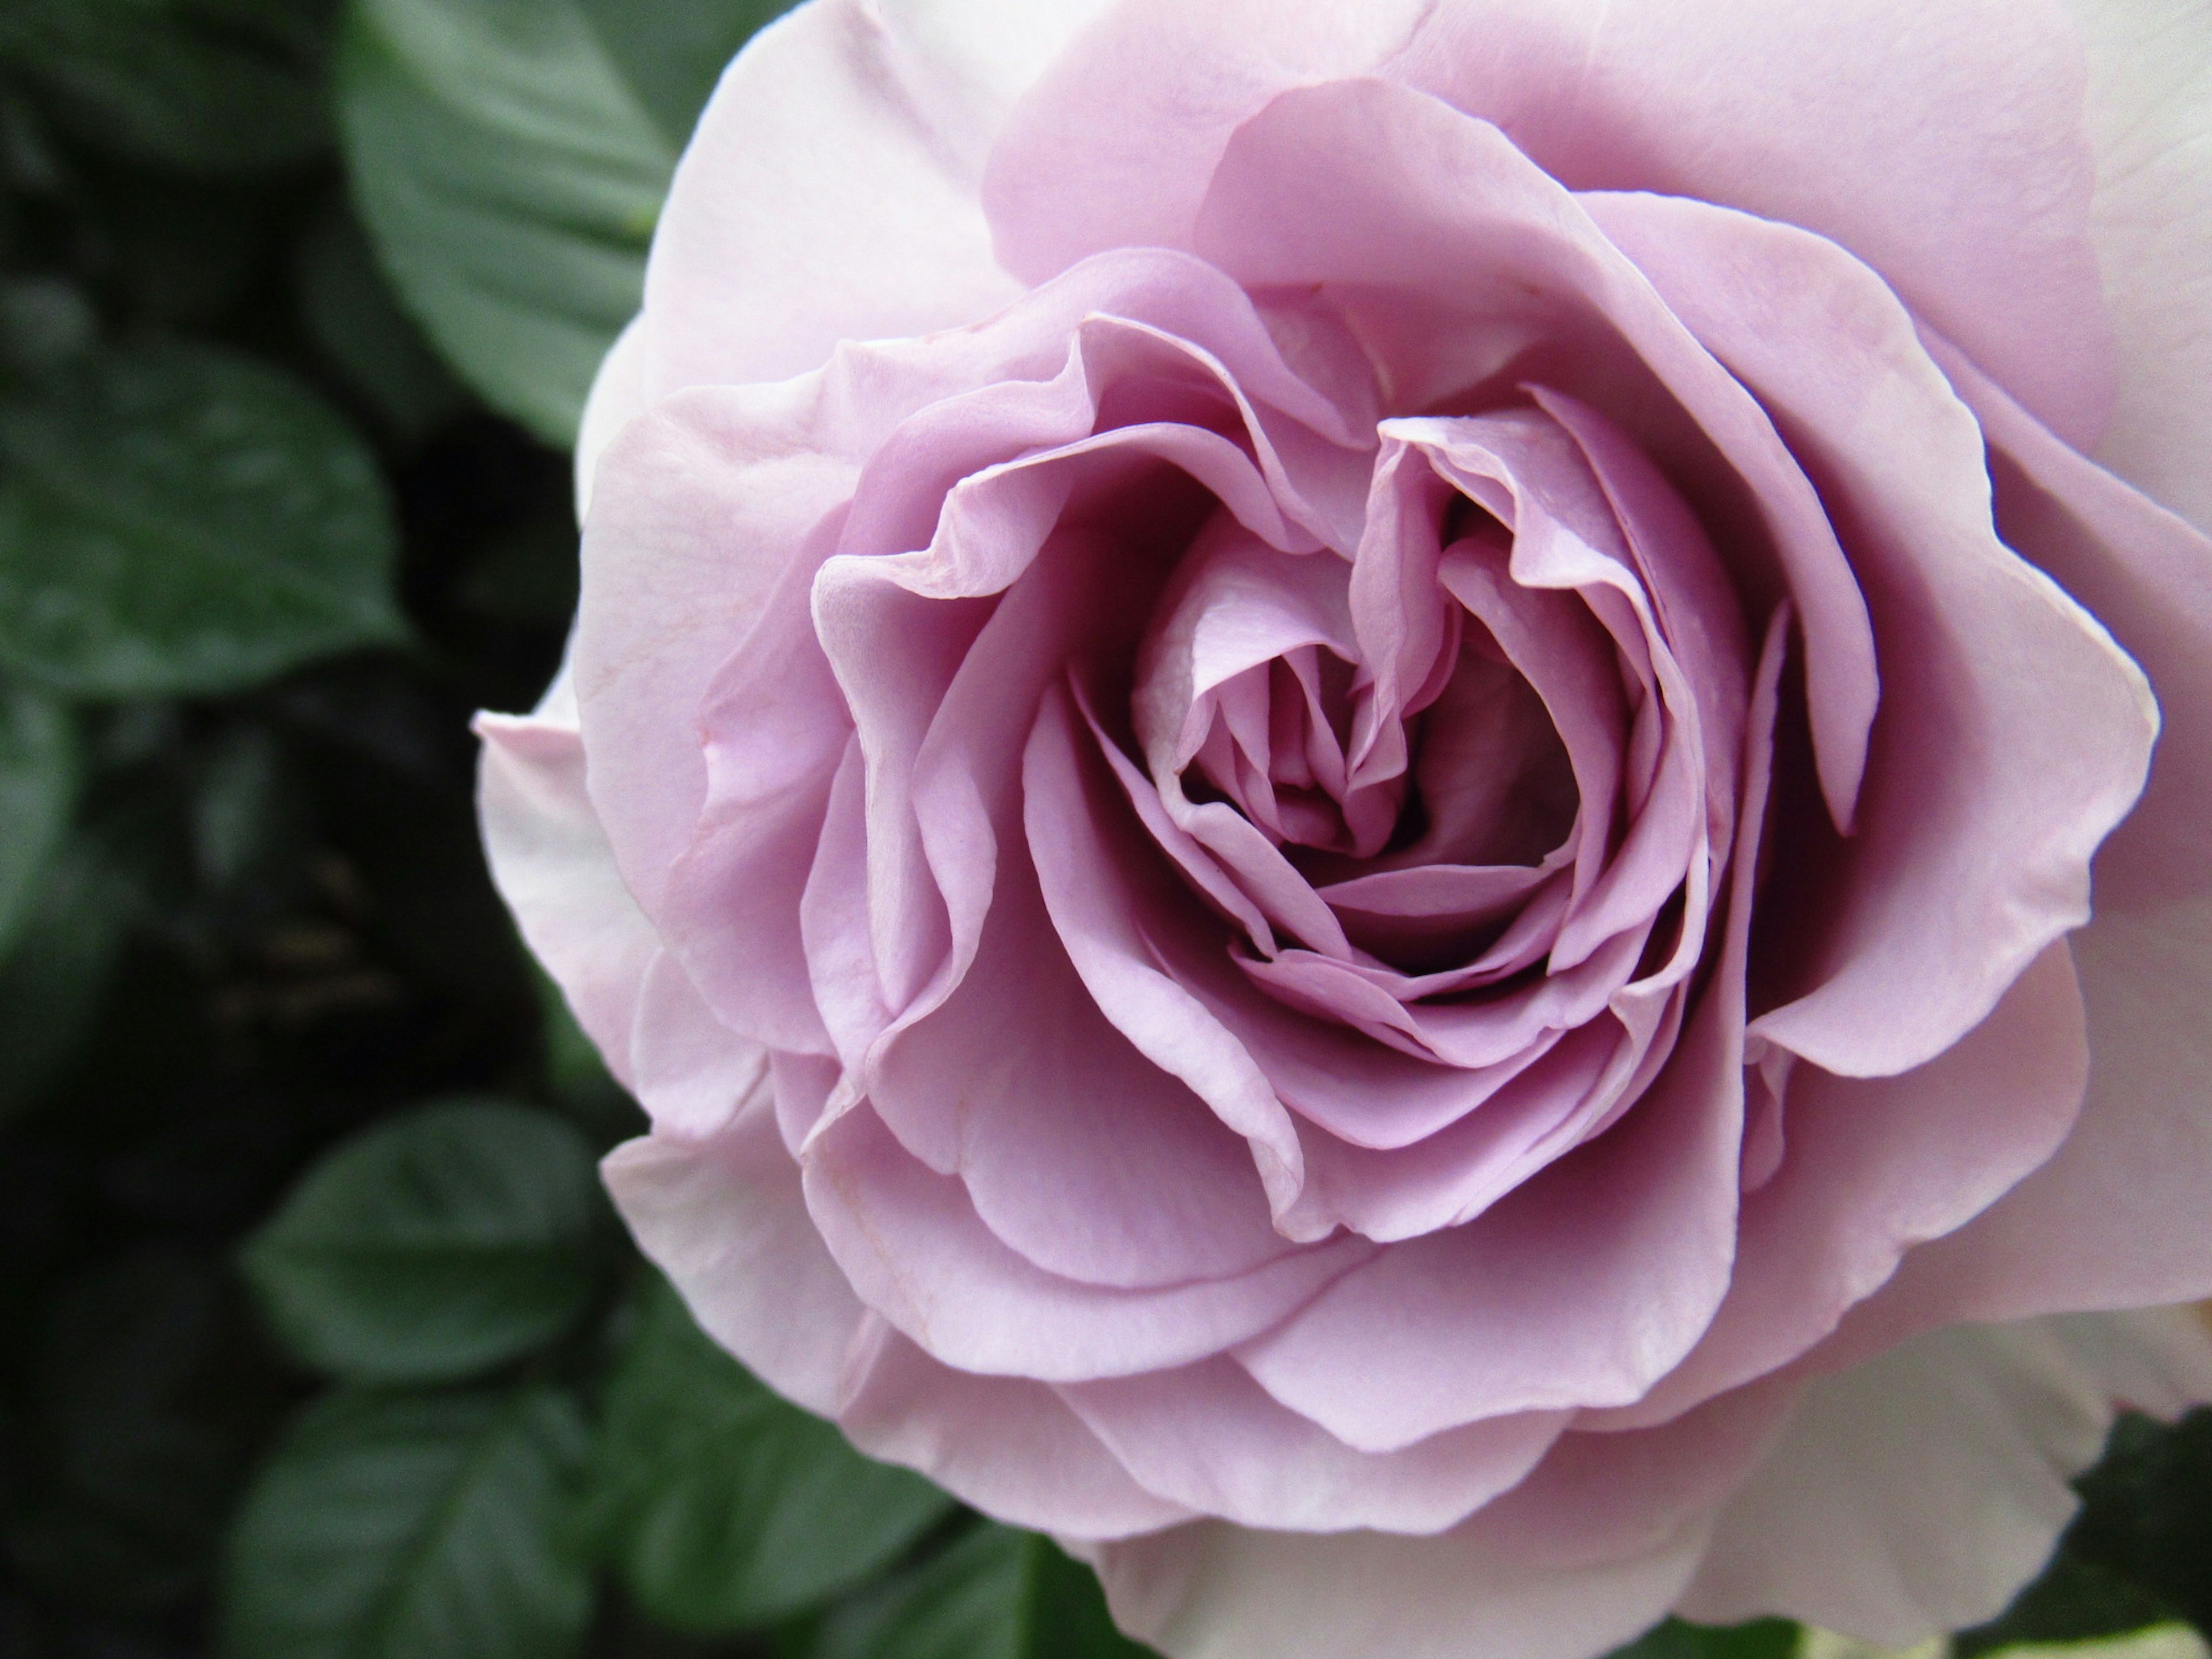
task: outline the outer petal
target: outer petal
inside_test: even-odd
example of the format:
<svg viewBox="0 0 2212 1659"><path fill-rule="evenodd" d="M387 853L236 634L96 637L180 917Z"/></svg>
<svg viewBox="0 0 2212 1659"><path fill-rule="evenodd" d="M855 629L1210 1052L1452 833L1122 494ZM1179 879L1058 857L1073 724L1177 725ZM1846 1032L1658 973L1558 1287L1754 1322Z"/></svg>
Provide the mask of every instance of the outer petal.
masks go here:
<svg viewBox="0 0 2212 1659"><path fill-rule="evenodd" d="M2083 75L2079 49L2056 4L1967 0L1933 9L1906 0L1814 0L1782 8L1763 0L1442 0L1428 6L1306 3L1183 4L1176 0L1128 0L1075 40L1011 118L985 184L994 231L1008 267L1035 281L1095 249L1131 240L1187 246L1193 210L1234 126L1290 87L1374 73L1419 88L1503 127L1539 164L1575 189L1649 189L1709 199L1815 228L1854 248L1948 331L1971 331L1970 349L2071 440L2094 437L2110 401L2110 354L2087 236L2091 159L2079 127Z"/></svg>
<svg viewBox="0 0 2212 1659"><path fill-rule="evenodd" d="M2212 1339L2186 1314L2148 1314L1940 1331L1813 1387L1784 1440L1722 1515L1704 1566L1680 1605L1686 1616L1724 1623L1775 1611L1896 1647L1991 1617L2040 1565L2077 1504L2067 1480L2094 1460L2116 1409L2128 1405L2169 1413L2212 1392Z"/></svg>
<svg viewBox="0 0 2212 1659"><path fill-rule="evenodd" d="M994 262L975 191L976 151L992 98L939 56L939 44L908 27L920 6L888 9L860 0L817 0L763 29L726 70L677 170L654 240L646 279L645 387L655 398L688 386L779 380L822 364L839 340L915 335L979 319L1016 296L1019 289Z"/></svg>
<svg viewBox="0 0 2212 1659"><path fill-rule="evenodd" d="M2117 471L2204 529L2212 530L2212 399L2204 392L2212 382L2212 9L2197 0L2065 0L2087 43L2090 68L2089 124L2099 172L2091 226L2118 349L2119 384L2114 413L2096 453Z"/></svg>
<svg viewBox="0 0 2212 1659"><path fill-rule="evenodd" d="M2201 896L2147 915L2107 912L2073 942L2090 1024L2090 1086L2079 1123L2052 1159L1968 1225L1909 1255L1895 1279L1841 1334L1858 1348L1960 1318L2006 1319L2070 1310L2123 1308L2212 1295L2212 1254L2205 1233L2205 1194L2212 1189L2212 1107L2203 1079L2212 1076L2212 1036L2203 1016L2212 990L2212 898Z"/></svg>
<svg viewBox="0 0 2212 1659"><path fill-rule="evenodd" d="M806 1218L797 1170L781 1143L765 1085L735 1123L714 1139L698 1145L658 1135L630 1141L610 1154L602 1169L616 1203L646 1255L667 1273L706 1332L781 1394L824 1416L836 1410L847 1351L866 1313Z"/></svg>
<svg viewBox="0 0 2212 1659"><path fill-rule="evenodd" d="M1374 1455L1353 1450L1313 1423L1275 1402L1233 1361L1223 1356L1179 1370L1061 1387L1059 1392L1129 1470L1146 1486L1189 1504L1194 1511L1262 1528L1335 1533L1363 1528L1406 1534L1434 1534L1453 1526L1527 1476L1560 1434L1567 1413L1535 1413L1492 1419L1432 1437L1400 1452Z"/></svg>
<svg viewBox="0 0 2212 1659"><path fill-rule="evenodd" d="M573 471L576 515L580 526L588 515L599 461L612 440L647 405L643 321L641 314L626 325L607 353L595 375L581 416L574 453Z"/></svg>
<svg viewBox="0 0 2212 1659"><path fill-rule="evenodd" d="M1751 1030L1838 1073L1877 1076L1926 1062L1981 1021L2018 975L2054 939L2088 918L2088 860L2141 792L2158 715L2141 672L2075 602L1996 540L1982 433L1919 343L1910 318L1875 274L1821 238L1700 204L1641 195L1589 198L1589 209L1697 334L1794 434L1793 445L1841 525L1876 623L1883 690L1856 838L1834 853L1846 870L1825 915L1790 921L1816 947L1793 1000L1759 1017Z"/></svg>
<svg viewBox="0 0 2212 1659"><path fill-rule="evenodd" d="M1176 1659L1591 1659L1656 1622L1694 1570L1704 1540L1703 1528L1694 1524L1647 1553L1584 1569L1536 1570L1510 1553L1453 1533L1420 1539L1369 1531L1324 1535L1250 1530L1214 1522L1103 1548L1097 1562L1117 1623Z"/></svg>
<svg viewBox="0 0 2212 1659"><path fill-rule="evenodd" d="M1009 1523L1053 1529L1089 1539L1110 1539L1153 1530L1192 1518L1192 1512L1139 1486L1050 1386L1024 1378L981 1376L945 1367L872 1316L854 1348L837 1418L855 1444L872 1455L915 1468L966 1501Z"/></svg>

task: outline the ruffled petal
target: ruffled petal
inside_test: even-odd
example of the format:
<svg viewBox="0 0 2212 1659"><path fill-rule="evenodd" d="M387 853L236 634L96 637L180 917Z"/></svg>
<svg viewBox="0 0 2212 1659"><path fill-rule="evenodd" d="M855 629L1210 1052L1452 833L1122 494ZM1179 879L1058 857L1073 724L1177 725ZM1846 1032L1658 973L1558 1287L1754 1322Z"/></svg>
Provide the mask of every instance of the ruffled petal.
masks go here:
<svg viewBox="0 0 2212 1659"><path fill-rule="evenodd" d="M861 0L817 0L763 27L726 71L677 170L654 238L645 283L644 388L654 399L690 386L774 381L821 366L838 341L914 336L981 319L1015 298L1021 289L994 261L977 193L981 157L1005 98L972 55L945 39L927 5L876 6ZM1039 7L1047 21L1066 9Z"/></svg>
<svg viewBox="0 0 2212 1659"><path fill-rule="evenodd" d="M975 1375L941 1364L879 1318L871 1316L854 1344L837 1413L840 1425L855 1444L872 1456L915 1468L960 1498L1011 1524L1057 1530L1091 1540L1111 1540L1157 1530L1190 1519L1193 1512L1139 1486L1077 1414L1046 1384L1018 1377Z"/></svg>
<svg viewBox="0 0 2212 1659"><path fill-rule="evenodd" d="M2212 402L2203 393L2212 379L2212 15L2193 0L2066 0L2087 43L2089 67L2088 127L2098 163L2090 222L2118 349L2118 386L2112 417L2094 452L2100 459L2205 531L2212 531Z"/></svg>
<svg viewBox="0 0 2212 1659"><path fill-rule="evenodd" d="M2067 1482L2096 1458L2116 1410L2127 1406L2166 1412L2212 1393L2212 1339L2186 1314L2150 1314L1942 1330L1811 1387L1782 1442L1723 1512L1704 1565L1679 1606L1688 1618L1725 1623L1777 1612L1897 1648L1992 1617L2041 1565L2078 1504Z"/></svg>
<svg viewBox="0 0 2212 1659"><path fill-rule="evenodd" d="M1692 1525L1643 1555L1579 1569L1536 1570L1507 1551L1452 1533L1425 1538L1366 1531L1324 1535L1243 1528L1211 1521L1100 1549L1097 1563L1117 1623L1174 1659L1583 1659L1608 1651L1659 1620L1695 1570L1703 1542L1702 1525Z"/></svg>
<svg viewBox="0 0 2212 1659"><path fill-rule="evenodd" d="M818 1415L836 1411L848 1348L866 1313L806 1217L797 1167L781 1144L767 1087L763 1087L733 1123L708 1142L693 1143L659 1135L628 1141L607 1157L602 1170L614 1201L646 1255L666 1273L707 1333L777 1391Z"/></svg>

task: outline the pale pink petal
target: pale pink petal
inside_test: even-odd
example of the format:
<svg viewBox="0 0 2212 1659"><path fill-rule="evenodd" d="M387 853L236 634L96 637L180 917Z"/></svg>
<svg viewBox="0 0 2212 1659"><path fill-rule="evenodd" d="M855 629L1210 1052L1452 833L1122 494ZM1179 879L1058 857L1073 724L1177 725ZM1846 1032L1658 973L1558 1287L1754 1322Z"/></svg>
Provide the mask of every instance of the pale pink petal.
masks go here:
<svg viewBox="0 0 2212 1659"><path fill-rule="evenodd" d="M1088 1285L1136 1289L1229 1278L1282 1256L1292 1247L1271 1227L1267 1200L1246 1146L1181 1081L1148 1060L1101 1012L1066 958L1019 846L1002 866L980 946L963 981L942 1006L888 1045L871 1075L877 1112L915 1156L963 1181L978 1218L1004 1243L1043 1271Z"/></svg>
<svg viewBox="0 0 2212 1659"><path fill-rule="evenodd" d="M1981 429L1919 343L1911 319L1875 273L1820 237L1700 204L1640 196L1589 198L1589 209L1695 332L1794 431L1793 447L1836 505L1877 629L1884 691L1856 838L1828 851L1843 866L1826 913L1796 921L1796 939L1813 957L1796 969L1804 994L1759 1018L1752 1030L1833 1072L1862 1076L1900 1071L1936 1055L1984 1016L2015 976L2055 939L2088 917L2088 860L2140 793L2157 716L2139 670L2078 606L1996 539Z"/></svg>
<svg viewBox="0 0 2212 1659"><path fill-rule="evenodd" d="M912 336L978 319L1016 297L1020 287L994 263L976 191L982 126L996 125L972 91L894 11L856 0L818 0L763 28L724 75L676 172L653 242L645 286L645 385L655 398L690 386L777 380L821 366L838 341Z"/></svg>
<svg viewBox="0 0 2212 1659"><path fill-rule="evenodd" d="M2149 675L2163 717L2148 785L2136 809L2100 849L2095 864L2096 907L2144 908L2212 887L2212 539L2056 440L1945 341L1931 337L1930 348L1982 425L1990 447L1999 528L2009 544L2053 577L2106 627Z"/></svg>
<svg viewBox="0 0 2212 1659"><path fill-rule="evenodd" d="M641 319L635 317L619 334L597 370L581 415L573 460L574 496L578 524L587 519L599 462L609 444L647 405Z"/></svg>
<svg viewBox="0 0 2212 1659"><path fill-rule="evenodd" d="M1279 1322L1373 1250L1364 1241L1345 1239L1291 1253L1239 1275L1152 1289L1126 1290L1083 1284L1044 1272L1000 1242L978 1218L967 1191L957 1179L939 1176L906 1152L872 1111L863 1107L817 1129L805 1158L805 1192L814 1225L862 1298L933 1357L963 1370L1053 1381L1080 1381L1182 1364L1215 1353Z"/></svg>
<svg viewBox="0 0 2212 1659"><path fill-rule="evenodd" d="M2087 125L2098 162L2090 222L2118 355L2118 389L2112 418L2094 453L2102 461L2203 529L2212 532L2212 401L2203 394L2212 378L2212 14L2193 0L2065 0L2087 42L2090 74Z"/></svg>
<svg viewBox="0 0 2212 1659"><path fill-rule="evenodd" d="M866 1312L810 1224L801 1195L799 1170L782 1145L765 1087L732 1125L709 1141L693 1143L659 1135L632 1140L616 1149L602 1164L609 1191L641 1249L673 1282L704 1330L777 1391L811 1411L828 1416L837 1408L847 1352Z"/></svg>
<svg viewBox="0 0 2212 1659"><path fill-rule="evenodd" d="M1717 996L1656 1087L1613 1130L1497 1202L1465 1226L1389 1246L1237 1355L1271 1395L1357 1448L1388 1451L1480 1417L1634 1400L1681 1358L1702 1332L1725 1291L1734 1240L1741 1060Z"/></svg>
<svg viewBox="0 0 2212 1659"><path fill-rule="evenodd" d="M1592 1659L1659 1621L1694 1571L1704 1542L1703 1526L1694 1524L1644 1554L1581 1569L1537 1570L1504 1550L1452 1533L1422 1538L1368 1531L1325 1535L1253 1529L1210 1521L1100 1548L1097 1560L1115 1619L1125 1630L1175 1659Z"/></svg>
<svg viewBox="0 0 2212 1659"><path fill-rule="evenodd" d="M571 708L530 716L478 715L475 728L483 741L479 773L479 811L490 874L532 949L557 981L575 1017L619 1078L628 1078L629 1037L640 983L660 943L623 885L605 836L585 791L585 755ZM565 701L566 674L548 699Z"/></svg>
<svg viewBox="0 0 2212 1659"><path fill-rule="evenodd" d="M986 174L985 196L1000 254L1010 268L1035 281L1098 248L1131 242L1188 246L1198 203L1237 125L1289 88L1381 72L1502 125L1516 143L1572 188L1649 189L1713 200L1816 228L1854 248L1948 330L1972 329L1972 349L2072 439L2094 437L2110 400L2110 352L2087 234L2091 160L2081 126L2081 56L2057 8L1978 0L1933 11L1910 0L1774 7L1759 0L1674 0L1624 9L1596 0L1455 0L1431 6L1255 3L1200 7L1153 0L1121 5L1073 43L1013 113Z"/></svg>
<svg viewBox="0 0 2212 1659"><path fill-rule="evenodd" d="M714 1017L677 959L665 949L653 956L638 988L625 1070L631 1088L659 1130L685 1139L702 1139L718 1133L755 1095L769 1064L768 1054L758 1043L731 1030Z"/></svg>
<svg viewBox="0 0 2212 1659"><path fill-rule="evenodd" d="M1352 6L1236 0L1194 7L1177 0L1120 0L1072 41L1014 107L986 169L982 189L999 255L1008 269L1036 283L1103 248L1122 246L1187 246L1210 173L1236 126L1284 88L1370 73L1405 45L1428 5L1427 0L1387 0Z"/></svg>
<svg viewBox="0 0 2212 1659"><path fill-rule="evenodd" d="M2171 1407L2212 1390L2212 1340L2180 1315L1945 1329L1813 1385L1778 1447L1723 1511L1703 1566L1679 1606L1686 1617L1721 1623L1777 1612L1896 1648L1993 1616L2039 1568L2078 1504L2067 1482L2097 1457L2116 1409L2125 1403Z"/></svg>
<svg viewBox="0 0 2212 1659"><path fill-rule="evenodd" d="M1957 0L1933 9L1912 0L1815 0L1780 8L1765 0L1650 0L1626 9L1599 0L1443 0L1407 52L1386 71L1498 124L1537 164L1573 189L1652 191L1718 204L1814 230L1851 249L2075 442L2094 440L2111 406L2111 349L2087 232L2093 162L2081 124L2084 66L2062 7L2049 1Z"/></svg>
<svg viewBox="0 0 2212 1659"><path fill-rule="evenodd" d="M2201 896L2143 915L2104 913L2073 944L2087 1009L2090 1049L2089 1090L2077 1125L2051 1160L1974 1221L1908 1256L1891 1286L1865 1310L1863 1340L1883 1341L1961 1318L2002 1319L2084 1309L2115 1309L2212 1296L2212 1239L2207 1239L2204 1194L2212 1190L2212 1113L2200 1080L2212 1074L2212 1038L2203 1012L2212 1003L2212 899Z"/></svg>
<svg viewBox="0 0 2212 1659"><path fill-rule="evenodd" d="M840 389L820 380L785 387L688 393L632 422L603 456L583 540L583 579L573 663L593 799L629 885L650 915L658 911L670 869L688 844L706 794L707 775L696 719L715 675L760 616L769 595L825 515L850 494L856 469L822 437L824 392L834 401Z"/></svg>
<svg viewBox="0 0 2212 1659"><path fill-rule="evenodd" d="M1539 1413L1499 1419L1436 1436L1395 1454L1357 1452L1273 1401L1233 1360L1219 1358L1176 1370L1060 1387L1060 1394L1144 1486L1201 1513L1248 1526L1288 1531L1340 1533L1362 1528L1402 1534L1431 1534L1447 1529L1522 1480L1557 1438L1566 1414Z"/></svg>
<svg viewBox="0 0 2212 1659"><path fill-rule="evenodd" d="M841 1428L868 1455L915 1468L961 1499L1010 1524L1057 1530L1101 1540L1152 1531L1190 1518L1192 1512L1139 1486L1051 1386L1024 1378L975 1375L941 1364L877 1316L870 1316L853 1348L836 1413Z"/></svg>
<svg viewBox="0 0 2212 1659"><path fill-rule="evenodd" d="M1627 1431L1586 1429L1587 1413L1559 1437L1532 1474L1474 1517L1465 1532L1539 1571L1582 1568L1639 1556L1695 1528L1747 1480L1788 1425L1805 1383L1802 1377L1776 1376L1729 1393L1662 1424Z"/></svg>
<svg viewBox="0 0 2212 1659"><path fill-rule="evenodd" d="M1976 1030L1923 1066L1892 1078L1845 1079L1801 1064L1791 1073L1784 1112L1787 1143L1779 1172L1744 1200L1736 1264L1728 1297L1700 1346L1639 1403L1607 1417L1609 1423L1645 1425L1663 1421L1694 1403L1786 1364L1826 1336L1850 1310L1887 1282L1911 1249L1966 1224L2057 1152L2075 1120L2089 1060L2081 1006L2067 946L2051 945ZM2045 1277L2052 1251L2021 1246L2021 1273L2032 1282ZM1978 1310L1969 1303L1950 1316L1971 1317Z"/></svg>

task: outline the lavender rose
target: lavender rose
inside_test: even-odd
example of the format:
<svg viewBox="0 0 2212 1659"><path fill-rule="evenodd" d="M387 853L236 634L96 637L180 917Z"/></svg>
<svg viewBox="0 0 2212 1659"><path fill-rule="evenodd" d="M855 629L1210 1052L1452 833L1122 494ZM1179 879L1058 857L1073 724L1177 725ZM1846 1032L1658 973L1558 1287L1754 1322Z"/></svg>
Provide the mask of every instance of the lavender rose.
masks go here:
<svg viewBox="0 0 2212 1659"><path fill-rule="evenodd" d="M2113 1312L2211 1295L2212 544L2212 279L2204 7L1844 0L811 0L732 65L677 176L637 320L608 360L585 422L583 596L568 666L536 714L483 720L486 838L522 928L654 1126L606 1166L620 1206L708 1329L776 1389L994 1515L1080 1541L1128 1629L1184 1659L1586 1659L1661 1617L1787 1613L1896 1644L1991 1613L2039 1562L2113 1411L2212 1398L2212 1344L2185 1315Z"/></svg>

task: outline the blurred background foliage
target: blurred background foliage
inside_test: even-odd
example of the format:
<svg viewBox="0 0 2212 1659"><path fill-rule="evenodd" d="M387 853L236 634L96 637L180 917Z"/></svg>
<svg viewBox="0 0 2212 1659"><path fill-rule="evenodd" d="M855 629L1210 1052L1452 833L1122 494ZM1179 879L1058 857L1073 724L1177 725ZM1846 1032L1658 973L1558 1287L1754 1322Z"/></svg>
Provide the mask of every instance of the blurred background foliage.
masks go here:
<svg viewBox="0 0 2212 1659"><path fill-rule="evenodd" d="M596 1182L595 1157L641 1125L520 950L483 873L471 816L471 710L528 707L556 665L576 584L566 447L597 360L636 305L646 247L676 155L718 72L775 0L0 0L0 1659L1130 1659L1089 1573L1045 1540L983 1522L908 1474L866 1462L716 1350L624 1240ZM2212 1624L2212 1415L2168 1430L2124 1421L2052 1568L1997 1625L1956 1638L1959 1656L2124 1637L2130 1659L2183 1659ZM1637 1659L1844 1659L1851 1646L1775 1621L1718 1632L1669 1622L1625 1651Z"/></svg>

